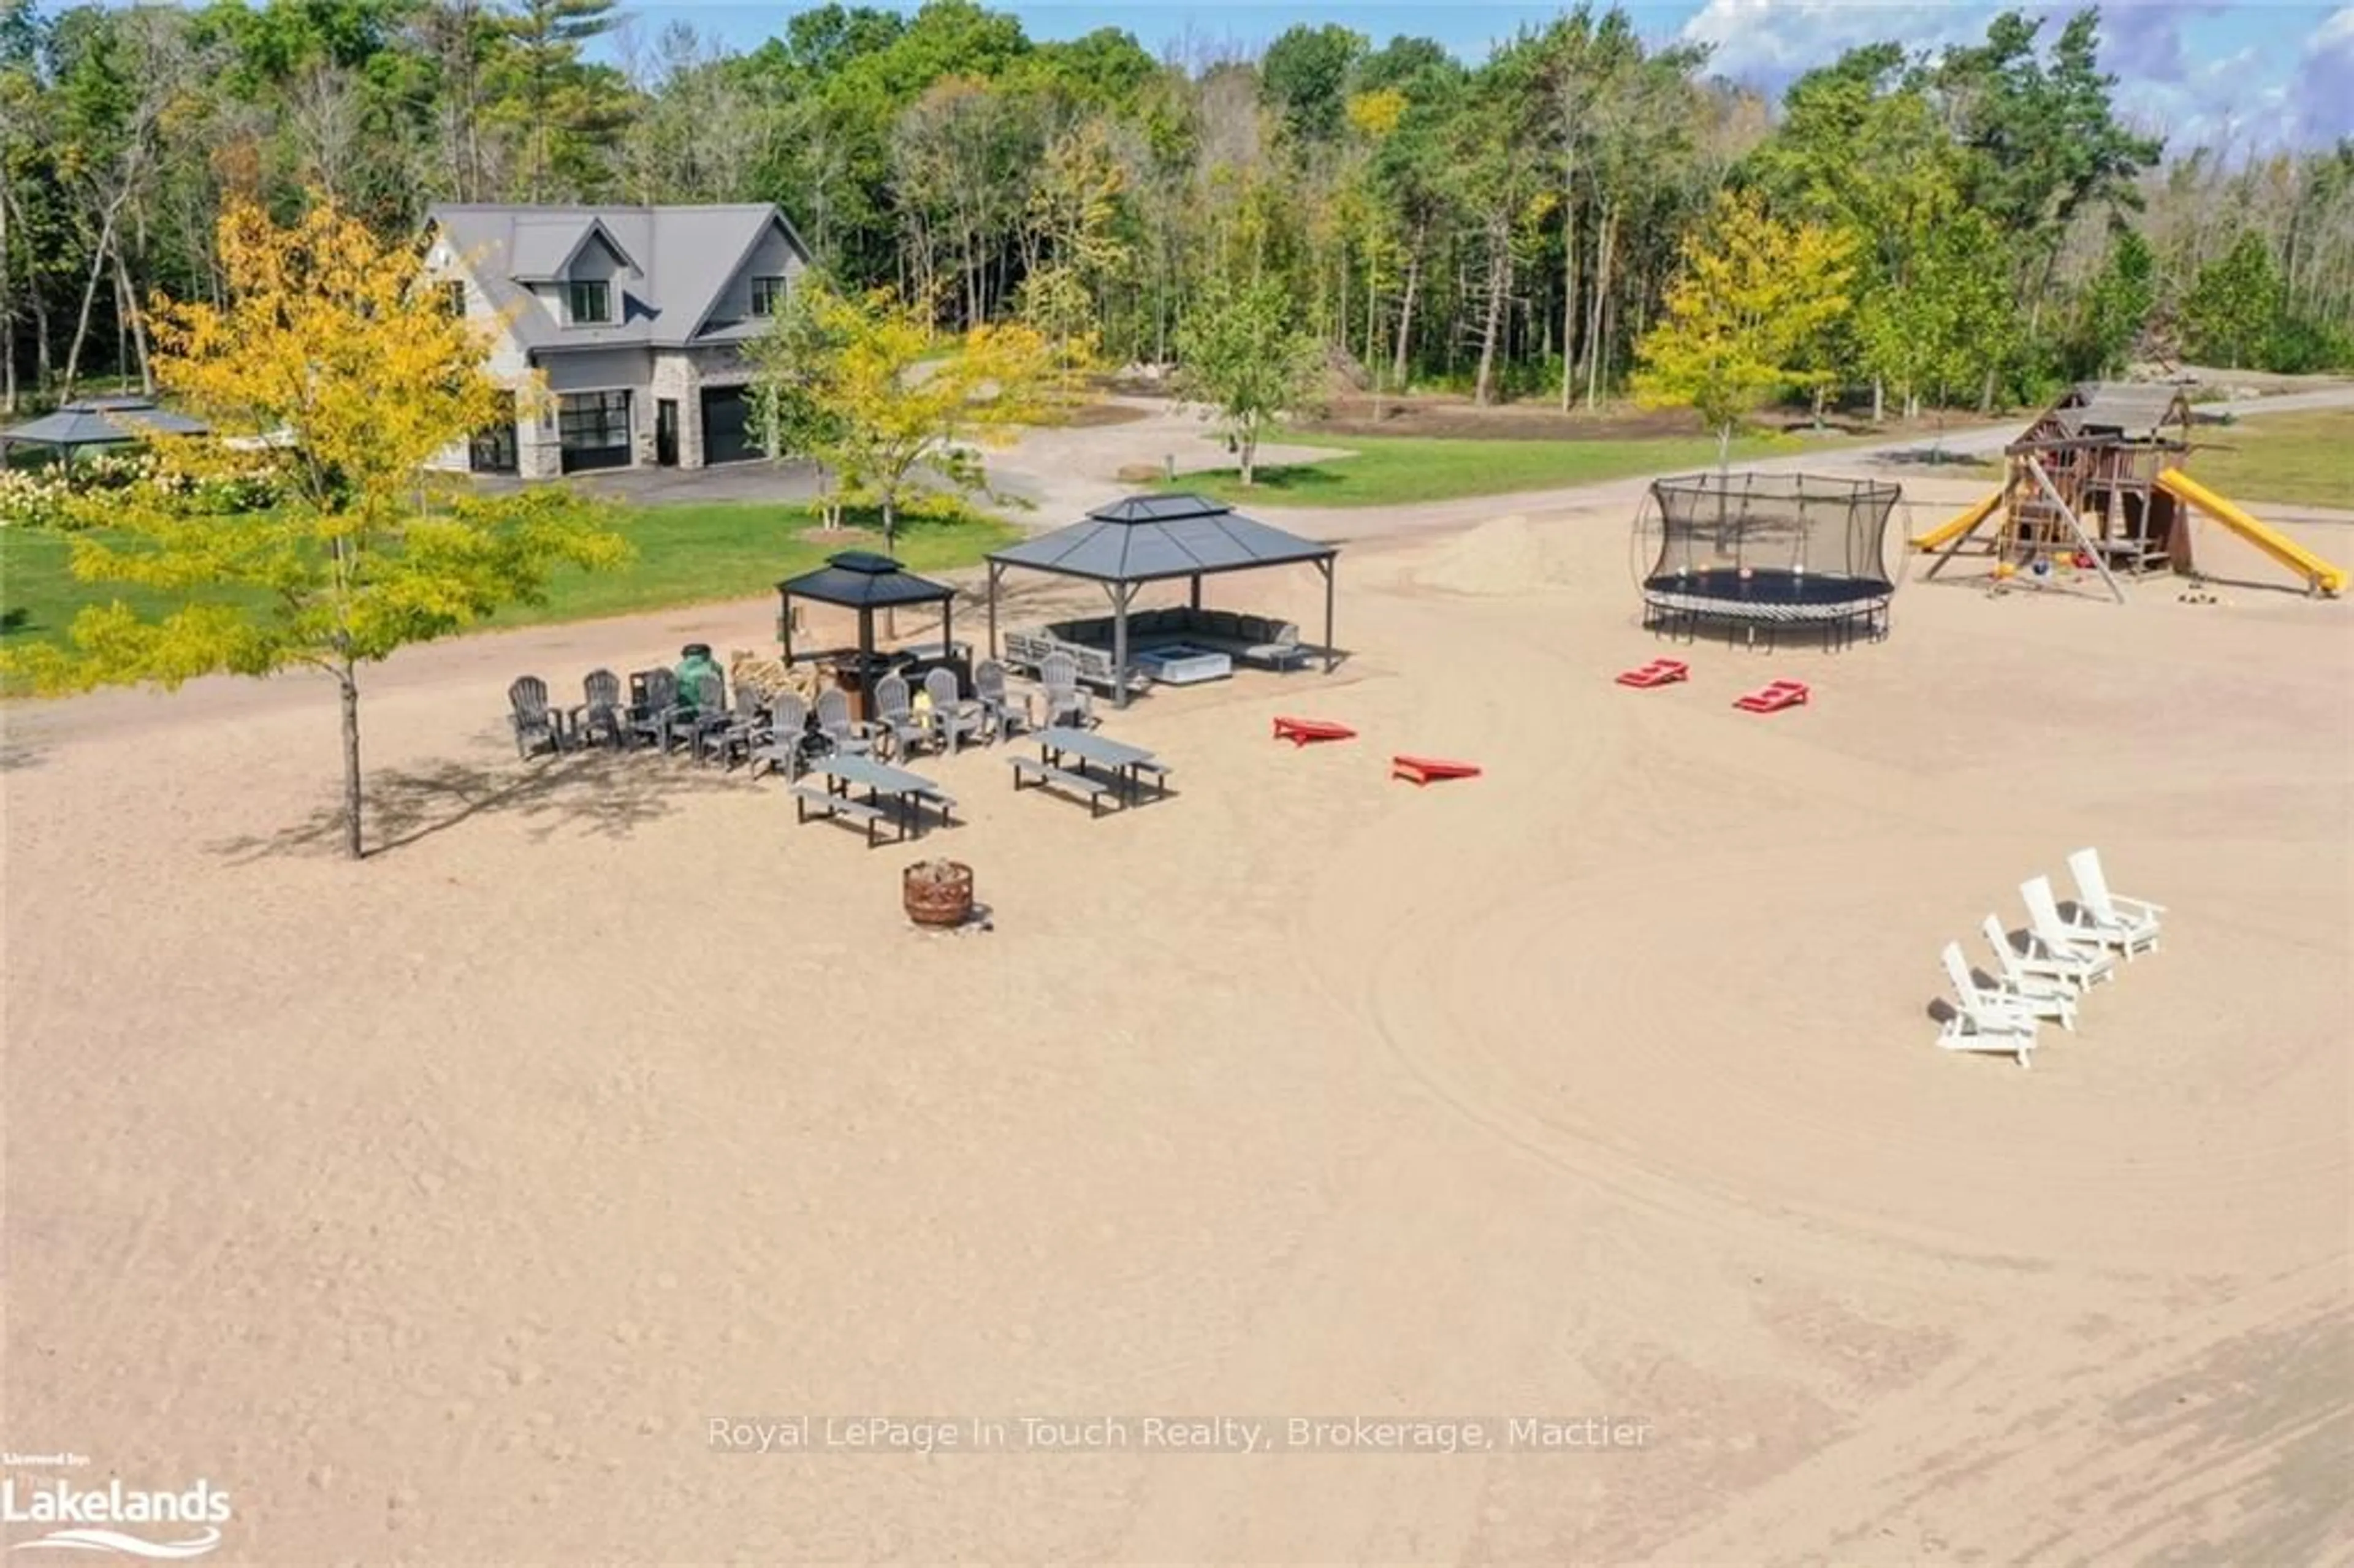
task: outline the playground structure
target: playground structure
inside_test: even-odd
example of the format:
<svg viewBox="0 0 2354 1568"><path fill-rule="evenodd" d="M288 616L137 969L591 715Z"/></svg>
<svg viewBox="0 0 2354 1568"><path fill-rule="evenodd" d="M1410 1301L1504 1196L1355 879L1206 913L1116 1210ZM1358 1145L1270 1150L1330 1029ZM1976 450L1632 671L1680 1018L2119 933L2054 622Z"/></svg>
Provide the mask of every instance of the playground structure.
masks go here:
<svg viewBox="0 0 2354 1568"><path fill-rule="evenodd" d="M1874 641L1885 637L1895 583L1884 556L1885 528L1903 494L1893 482L1745 472L1696 474L1656 481L1637 520L1634 545L1646 626L1691 637L1705 620L1744 634L1753 647L1762 629L1769 642L1784 629L1814 628L1830 646L1850 641L1860 632Z"/></svg>
<svg viewBox="0 0 2354 1568"><path fill-rule="evenodd" d="M2119 603L2126 598L2120 577L2166 571L2192 573L2195 533L2190 514L2196 509L2304 578L2309 591L2335 596L2345 589L2347 574L2190 477L2182 467L2191 450L2190 403L2179 387L2087 383L2073 388L2005 449L2007 470L2004 485L1946 523L1912 541L1914 549L1937 555L1925 576L1934 578L1953 557L1994 528L1980 553L1993 556L1998 578L2025 573L2034 581L2094 572Z"/></svg>

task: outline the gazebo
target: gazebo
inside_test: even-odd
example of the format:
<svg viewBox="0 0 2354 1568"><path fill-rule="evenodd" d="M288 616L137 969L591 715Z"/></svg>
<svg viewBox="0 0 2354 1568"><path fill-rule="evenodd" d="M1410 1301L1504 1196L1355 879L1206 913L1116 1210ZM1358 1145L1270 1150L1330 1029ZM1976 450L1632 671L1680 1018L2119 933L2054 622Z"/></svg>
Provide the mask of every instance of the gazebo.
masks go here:
<svg viewBox="0 0 2354 1568"><path fill-rule="evenodd" d="M862 700L868 674L882 662L875 644L875 612L938 602L942 609L941 657L952 661L955 649L949 636L953 588L907 572L896 559L873 552L845 551L832 556L824 566L777 583L780 597L779 636L786 664L793 662L791 600L799 599L854 609L858 615L857 681L844 685Z"/></svg>
<svg viewBox="0 0 2354 1568"><path fill-rule="evenodd" d="M1093 510L1076 523L992 553L988 557L989 647L993 657L998 652L997 613L1001 576L1010 567L1097 581L1103 586L1113 606L1117 704L1128 702L1129 662L1129 615L1137 589L1149 583L1188 578L1191 609L1200 610L1204 576L1301 563L1313 565L1323 577L1325 595L1323 652L1327 673L1334 667L1333 631L1335 545L1309 540L1238 514L1224 503L1188 493L1130 497Z"/></svg>
<svg viewBox="0 0 2354 1568"><path fill-rule="evenodd" d="M210 429L204 422L157 407L151 398L126 396L96 397L68 402L49 413L0 430L0 461L10 445L48 446L67 461L85 447L123 444L154 435L204 435Z"/></svg>

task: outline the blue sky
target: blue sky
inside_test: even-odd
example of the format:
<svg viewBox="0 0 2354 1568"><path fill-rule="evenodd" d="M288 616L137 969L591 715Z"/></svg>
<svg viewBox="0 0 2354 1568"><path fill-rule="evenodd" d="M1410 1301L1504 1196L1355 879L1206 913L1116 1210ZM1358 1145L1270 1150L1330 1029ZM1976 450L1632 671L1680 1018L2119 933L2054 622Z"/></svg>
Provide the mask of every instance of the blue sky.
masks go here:
<svg viewBox="0 0 2354 1568"><path fill-rule="evenodd" d="M2104 7L2105 62L2120 78L2119 104L2128 116L2181 145L2225 139L2236 146L2320 143L2354 133L2354 4L2221 4L2212 0L2115 0ZM1169 44L1257 48L1294 23L1339 23L1383 40L1398 32L1432 37L1470 60L1523 25L1543 23L1564 7L1522 0L990 0L992 8L1016 13L1035 39L1069 38L1106 26L1125 28L1155 53ZM1852 45L1890 37L1923 48L1974 37L2001 5L1973 0L1677 0L1626 6L1649 37L1694 38L1715 45L1718 70L1771 91ZM676 18L739 48L758 43L803 5L772 0L642 5L629 7L649 31ZM2031 0L2015 0L2020 9L2044 10Z"/></svg>

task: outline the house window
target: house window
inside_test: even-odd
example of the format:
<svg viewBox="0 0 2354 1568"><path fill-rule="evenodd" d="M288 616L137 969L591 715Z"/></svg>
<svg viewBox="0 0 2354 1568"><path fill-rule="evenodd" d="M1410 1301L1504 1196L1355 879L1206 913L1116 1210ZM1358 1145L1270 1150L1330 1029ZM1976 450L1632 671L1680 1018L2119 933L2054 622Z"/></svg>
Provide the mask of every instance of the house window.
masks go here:
<svg viewBox="0 0 2354 1568"><path fill-rule="evenodd" d="M752 278L750 287L750 314L755 317L769 317L777 313L786 296L787 280L780 276L762 276Z"/></svg>
<svg viewBox="0 0 2354 1568"><path fill-rule="evenodd" d="M568 284L568 316L573 324L601 324L610 322L610 285L605 281L575 281Z"/></svg>
<svg viewBox="0 0 2354 1568"><path fill-rule="evenodd" d="M557 420L564 469L627 465L631 461L631 392L622 390L564 395L559 401Z"/></svg>
<svg viewBox="0 0 2354 1568"><path fill-rule="evenodd" d="M465 285L462 281L450 281L441 284L442 303L447 313L453 318L464 318L467 309L467 298Z"/></svg>

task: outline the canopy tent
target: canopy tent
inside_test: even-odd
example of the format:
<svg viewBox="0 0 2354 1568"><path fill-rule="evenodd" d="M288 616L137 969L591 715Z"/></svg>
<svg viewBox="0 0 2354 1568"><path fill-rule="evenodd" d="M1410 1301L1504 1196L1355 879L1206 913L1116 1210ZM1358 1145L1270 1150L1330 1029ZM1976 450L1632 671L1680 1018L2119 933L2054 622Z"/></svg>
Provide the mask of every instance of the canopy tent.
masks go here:
<svg viewBox="0 0 2354 1568"><path fill-rule="evenodd" d="M10 445L33 445L51 447L69 459L80 448L130 442L154 435L204 435L210 428L199 420L157 408L151 399L136 397L109 397L70 401L49 413L0 431L0 458Z"/></svg>
<svg viewBox="0 0 2354 1568"><path fill-rule="evenodd" d="M1200 609L1204 576L1297 563L1313 564L1325 580L1325 630L1322 644L1327 673L1335 665L1332 639L1336 546L1309 540L1235 513L1230 506L1193 494L1133 496L1093 510L1079 522L989 555L989 643L992 657L998 652L997 611L1001 577L1009 566L1101 582L1112 602L1115 619L1113 655L1119 704L1125 706L1129 694L1129 612L1137 588L1150 582L1190 578L1192 609Z"/></svg>
<svg viewBox="0 0 2354 1568"><path fill-rule="evenodd" d="M873 552L847 551L832 556L824 567L777 583L780 597L779 635L786 663L793 662L791 601L797 598L857 610L862 667L875 661L874 619L874 611L938 602L942 608L942 652L952 649L949 634L954 588L908 573L897 560Z"/></svg>

